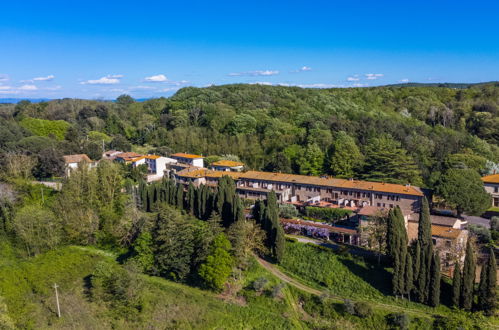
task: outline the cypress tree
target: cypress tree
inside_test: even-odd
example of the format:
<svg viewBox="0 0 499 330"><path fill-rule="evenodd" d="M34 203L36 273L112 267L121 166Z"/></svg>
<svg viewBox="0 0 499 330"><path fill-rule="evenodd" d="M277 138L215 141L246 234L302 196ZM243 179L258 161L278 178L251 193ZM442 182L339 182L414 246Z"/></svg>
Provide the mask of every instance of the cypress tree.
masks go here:
<svg viewBox="0 0 499 330"><path fill-rule="evenodd" d="M419 260L418 275L415 286L417 289L417 293L418 301L422 303L427 303L430 291L430 273L433 256L433 246L431 234L431 222L429 209L429 205L427 199L423 197L421 210L419 219L418 230Z"/></svg>
<svg viewBox="0 0 499 330"><path fill-rule="evenodd" d="M460 304L461 286L461 271L459 262L457 262L454 267L453 281L452 290L452 306L459 308Z"/></svg>
<svg viewBox="0 0 499 330"><path fill-rule="evenodd" d="M489 256L486 262L483 266L481 270L480 283L478 291L478 309L482 310L487 315L493 315L496 307L497 302L496 291L497 275L496 268L496 262L494 253L493 249L490 249Z"/></svg>
<svg viewBox="0 0 499 330"><path fill-rule="evenodd" d="M431 271L430 285L429 304L434 307L438 306L440 302L440 259L438 253L434 253L432 260Z"/></svg>
<svg viewBox="0 0 499 330"><path fill-rule="evenodd" d="M421 250L420 247L419 242L420 241L417 240L413 241L412 249L413 269L413 281L416 282L418 278L419 274L420 260L420 254Z"/></svg>
<svg viewBox="0 0 499 330"><path fill-rule="evenodd" d="M194 214L195 202L195 188L191 181L189 182L187 194L187 205L188 211L190 214Z"/></svg>
<svg viewBox="0 0 499 330"><path fill-rule="evenodd" d="M404 277L405 275L405 293L410 301L410 294L413 289L414 280L413 275L413 264L412 257L411 253L406 253L406 259Z"/></svg>
<svg viewBox="0 0 499 330"><path fill-rule="evenodd" d="M182 210L184 205L184 193L183 189L182 184L177 184L175 196L176 206L179 210Z"/></svg>
<svg viewBox="0 0 499 330"><path fill-rule="evenodd" d="M473 299L474 288L475 276L476 263L473 249L472 244L470 239L468 239L466 249L466 253L463 270L461 294L461 300L460 298L461 308L469 311L472 307Z"/></svg>
<svg viewBox="0 0 499 330"><path fill-rule="evenodd" d="M407 253L407 235L403 215L399 207L395 207L397 208L390 210L387 231L388 236L387 239L388 251L393 267L392 288L394 296L403 295L407 286L405 277Z"/></svg>
<svg viewBox="0 0 499 330"><path fill-rule="evenodd" d="M276 224L275 222L274 227L276 231L275 238L275 245L274 252L276 260L279 263L283 260L285 252L285 234L283 229L278 219Z"/></svg>
<svg viewBox="0 0 499 330"><path fill-rule="evenodd" d="M252 209L252 216L256 223L260 225L262 225L264 219L263 218L265 208L265 204L260 200L256 200L256 201Z"/></svg>

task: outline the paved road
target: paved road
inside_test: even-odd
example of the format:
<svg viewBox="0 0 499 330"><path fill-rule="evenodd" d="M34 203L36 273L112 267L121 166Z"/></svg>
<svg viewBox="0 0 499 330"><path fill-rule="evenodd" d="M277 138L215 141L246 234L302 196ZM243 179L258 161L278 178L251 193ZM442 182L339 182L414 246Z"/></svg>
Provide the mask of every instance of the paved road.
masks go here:
<svg viewBox="0 0 499 330"><path fill-rule="evenodd" d="M476 216L471 216L463 215L463 218L468 221L468 224L472 224L481 225L487 228L490 228L490 220L488 219Z"/></svg>

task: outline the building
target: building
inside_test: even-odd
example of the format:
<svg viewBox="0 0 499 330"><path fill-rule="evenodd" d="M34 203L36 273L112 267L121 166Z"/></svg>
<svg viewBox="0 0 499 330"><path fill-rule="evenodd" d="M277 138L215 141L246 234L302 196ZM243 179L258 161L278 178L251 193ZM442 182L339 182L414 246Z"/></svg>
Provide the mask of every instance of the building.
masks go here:
<svg viewBox="0 0 499 330"><path fill-rule="evenodd" d="M135 167L140 165L145 164L145 156L142 155L134 152L123 152L114 156L114 160L128 165L130 164Z"/></svg>
<svg viewBox="0 0 499 330"><path fill-rule="evenodd" d="M155 175L163 177L168 164L176 164L178 160L171 158L155 155L146 155L144 159L148 167L148 174L153 175Z"/></svg>
<svg viewBox="0 0 499 330"><path fill-rule="evenodd" d="M115 160L116 156L119 154L123 153L122 151L112 150L107 150L109 151L105 151L102 155L102 159L110 160L111 161Z"/></svg>
<svg viewBox="0 0 499 330"><path fill-rule="evenodd" d="M94 166L94 162L85 154L74 154L72 155L67 155L63 156L63 157L65 164L65 176L68 177L70 176L70 172L78 167L80 163L85 163L89 165L90 166Z"/></svg>
<svg viewBox="0 0 499 330"><path fill-rule="evenodd" d="M244 167L244 163L239 162L235 161L225 160L219 160L221 161L214 162L210 165L210 169L214 170L215 171L227 171L238 172L242 171Z"/></svg>
<svg viewBox="0 0 499 330"><path fill-rule="evenodd" d="M190 154L182 153L176 153L169 156L174 159L175 159L180 163L186 164L197 167L202 168L204 167L204 157L199 155Z"/></svg>
<svg viewBox="0 0 499 330"><path fill-rule="evenodd" d="M463 263L465 255L465 249L468 237L468 231L465 229L466 221L453 217L430 215L431 223L432 239L435 251L438 251L441 261L442 269L445 271L451 271L453 266L457 260ZM418 238L418 219L411 217L408 223L407 231L409 242Z"/></svg>
<svg viewBox="0 0 499 330"><path fill-rule="evenodd" d="M230 176L236 183L242 173L236 172L216 171L194 167L189 167L175 173L174 176L178 182L187 185L190 183L197 187L203 184L208 186L215 187L218 185L218 181L224 176Z"/></svg>
<svg viewBox="0 0 499 330"><path fill-rule="evenodd" d="M328 202L337 207L348 207L359 208L365 206L375 206L379 208L391 208L398 206L407 214L418 212L424 195L420 188L415 186L353 180L349 180L326 177L320 177L288 174L253 171L249 171L241 174L237 183L238 194L243 198L248 198L252 199L265 198L270 191L274 190L280 202L300 202L306 204L315 204L323 201Z"/></svg>
<svg viewBox="0 0 499 330"><path fill-rule="evenodd" d="M490 175L482 177L482 180L484 184L485 189L492 197L492 207L498 207L499 209L499 174L492 174L494 175Z"/></svg>

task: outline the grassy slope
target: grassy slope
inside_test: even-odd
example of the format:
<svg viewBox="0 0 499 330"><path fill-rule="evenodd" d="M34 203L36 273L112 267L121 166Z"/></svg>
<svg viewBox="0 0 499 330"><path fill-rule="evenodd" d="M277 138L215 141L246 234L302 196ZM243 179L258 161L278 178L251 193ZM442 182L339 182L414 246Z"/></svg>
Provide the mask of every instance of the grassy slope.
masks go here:
<svg viewBox="0 0 499 330"><path fill-rule="evenodd" d="M348 256L340 256L326 248L322 248L309 244L287 242L287 249L285 257L280 266L281 270L290 275L315 288L323 290L337 297L347 298L356 301L367 301L378 310L387 312L404 311L415 316L428 319L430 322L433 315L450 316L469 321L469 325L480 324L483 318L477 315L454 310L442 305L437 308L432 308L428 306L394 298L390 293L391 281L389 270L365 262L361 259ZM492 326L499 327L499 321L496 317L485 320ZM442 300L447 299L444 292Z"/></svg>
<svg viewBox="0 0 499 330"><path fill-rule="evenodd" d="M0 246L1 255L0 268L0 293L8 307L9 315L20 328L87 328L203 328L207 329L222 328L236 329L241 328L306 328L304 324L299 321L295 312L287 299L276 301L265 295L258 296L246 289L247 306L223 301L210 292L154 277L142 276L142 291L145 303L139 318L127 320L116 316L114 312L103 305L90 301L86 292L87 276L91 274L96 264L101 261L115 262L105 253L87 248L67 247L41 255L28 261L17 261L8 244L4 243ZM55 302L52 286L55 281L60 287L61 306L63 317L57 320L55 310ZM251 281L255 276L259 276L259 271L255 268L246 281ZM289 295L289 290L285 290L285 296Z"/></svg>
<svg viewBox="0 0 499 330"><path fill-rule="evenodd" d="M386 329L385 315L393 311L389 307L373 304L375 308L373 317L363 319L343 313L341 300L335 299L330 300L330 308L316 313L318 298L291 287L283 288L283 298L279 300L271 298L270 293L279 280L254 262L236 285L244 303L229 302L210 292L155 277L141 275L144 308L138 317L125 318L107 306L90 300L86 291L88 278L97 263L103 261L114 263L113 254L90 248L66 247L44 254L32 259L19 261L8 244L0 242L0 293L8 307L10 316L20 328L42 329L47 328L61 329L70 327L87 329L104 328L131 328L234 329L279 329L332 328L355 329L369 328ZM307 264L315 268L314 272L335 273L338 279L329 283L330 291L340 295L377 300L389 303L379 290L360 276L351 272L342 263L318 265L314 257L306 255L306 262L297 262L306 269L298 277L323 290L325 285L307 279ZM424 306L420 306L423 317L413 320L411 329L428 329L432 318ZM60 287L60 295L63 318L56 318L53 290L51 286L55 281ZM263 276L269 281L263 294L256 294L251 286L254 280ZM315 248L299 244L305 250ZM288 256L295 255L291 246ZM289 269L288 260L284 264L284 269Z"/></svg>

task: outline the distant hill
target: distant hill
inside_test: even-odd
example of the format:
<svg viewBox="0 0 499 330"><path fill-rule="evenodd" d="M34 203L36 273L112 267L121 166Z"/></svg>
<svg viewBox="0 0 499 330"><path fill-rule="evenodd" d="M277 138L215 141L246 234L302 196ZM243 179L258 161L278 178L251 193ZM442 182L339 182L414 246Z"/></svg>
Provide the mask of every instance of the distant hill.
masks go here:
<svg viewBox="0 0 499 330"><path fill-rule="evenodd" d="M495 86L499 86L499 81L489 81L491 82L469 83L423 83L411 82L398 84L394 84L382 86L380 87L438 87L449 88L464 89L469 88L475 86L494 84Z"/></svg>
<svg viewBox="0 0 499 330"><path fill-rule="evenodd" d="M36 103L49 101L52 99L42 98L0 98L0 104L10 104L17 103L24 100L27 100L33 103Z"/></svg>

